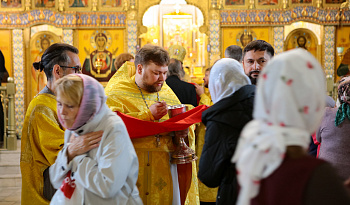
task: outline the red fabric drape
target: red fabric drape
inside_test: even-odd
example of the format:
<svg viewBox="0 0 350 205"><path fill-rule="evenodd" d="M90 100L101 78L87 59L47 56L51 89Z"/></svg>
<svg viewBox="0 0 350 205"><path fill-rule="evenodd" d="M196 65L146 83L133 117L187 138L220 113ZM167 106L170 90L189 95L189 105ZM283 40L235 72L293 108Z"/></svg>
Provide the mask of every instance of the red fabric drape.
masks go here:
<svg viewBox="0 0 350 205"><path fill-rule="evenodd" d="M125 124L127 128L130 138L137 138L149 136L157 134L166 132L182 130L187 129L191 125L202 121L201 120L202 112L206 110L209 107L205 105L200 105L193 109L162 122L154 122L141 120L119 112L116 113L121 117Z"/></svg>

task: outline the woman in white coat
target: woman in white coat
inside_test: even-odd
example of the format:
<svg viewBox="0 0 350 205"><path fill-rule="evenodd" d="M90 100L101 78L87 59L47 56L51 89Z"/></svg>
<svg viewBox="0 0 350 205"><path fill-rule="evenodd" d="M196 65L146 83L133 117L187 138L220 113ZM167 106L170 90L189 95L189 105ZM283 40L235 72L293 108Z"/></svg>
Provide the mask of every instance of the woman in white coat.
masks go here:
<svg viewBox="0 0 350 205"><path fill-rule="evenodd" d="M69 75L57 81L55 85L57 96L57 110L60 123L66 128L65 135L65 143L56 160L55 164L50 167L50 179L54 188L58 189L53 198L50 204L92 204L96 205L101 204L142 204L136 184L138 176L138 159L125 126L120 117L109 109L105 103L106 99L103 87L98 81L86 75L80 74ZM99 131L103 132L102 137L93 137L88 135L84 138L80 136L93 131Z"/></svg>

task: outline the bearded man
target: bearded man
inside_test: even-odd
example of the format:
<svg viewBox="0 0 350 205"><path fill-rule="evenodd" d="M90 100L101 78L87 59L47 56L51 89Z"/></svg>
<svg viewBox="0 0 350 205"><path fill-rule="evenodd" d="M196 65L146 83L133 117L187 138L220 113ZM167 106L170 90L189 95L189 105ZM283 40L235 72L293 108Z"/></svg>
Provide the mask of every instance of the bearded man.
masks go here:
<svg viewBox="0 0 350 205"><path fill-rule="evenodd" d="M107 84L105 91L107 98L107 105L114 111L118 111L145 121L163 121L169 119L167 106L181 104L175 94L165 82L170 58L168 52L159 46L150 45L146 45L139 50L135 57L134 65L127 61L116 73ZM174 149L172 137L163 133L162 135L150 136L135 139L131 139L139 159L139 176L137 184L144 204L160 205L183 204L186 199L186 204L199 204L197 174L195 161L189 165L189 172L192 176L190 187L188 193L183 194L179 188L178 171L176 164L170 164L170 154ZM174 132L178 135L188 136L189 145L193 150L195 145L193 126L186 130ZM183 195L180 198L180 191Z"/></svg>
<svg viewBox="0 0 350 205"><path fill-rule="evenodd" d="M244 48L243 53L243 60L242 64L244 69L245 74L250 78L252 84L256 85L260 72L267 63L274 55L274 49L270 44L263 40L256 40L251 42Z"/></svg>

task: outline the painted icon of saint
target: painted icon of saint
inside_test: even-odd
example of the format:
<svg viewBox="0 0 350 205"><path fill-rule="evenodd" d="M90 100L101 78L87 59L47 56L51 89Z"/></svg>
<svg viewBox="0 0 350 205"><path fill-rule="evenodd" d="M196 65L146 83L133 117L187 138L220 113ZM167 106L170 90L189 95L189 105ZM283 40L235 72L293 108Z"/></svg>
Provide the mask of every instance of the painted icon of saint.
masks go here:
<svg viewBox="0 0 350 205"><path fill-rule="evenodd" d="M23 5L22 4L21 0L1 0L1 7L4 8L19 8Z"/></svg>
<svg viewBox="0 0 350 205"><path fill-rule="evenodd" d="M253 41L253 37L252 34L243 33L240 38L240 41L243 47L244 47L249 43L252 41Z"/></svg>
<svg viewBox="0 0 350 205"><path fill-rule="evenodd" d="M302 36L302 35L298 37L297 40L297 44L299 48L302 48L307 50L306 46L307 40L304 36Z"/></svg>
<svg viewBox="0 0 350 205"><path fill-rule="evenodd" d="M36 92L37 93L41 91L46 85L47 83L47 79L45 74L44 71L34 70L36 69L32 66L31 70L33 79L37 83ZM40 44L40 50L39 54L34 58L36 59L32 62L39 62L41 59L41 57L46 50L51 44L50 40L48 39L46 35L44 35L44 36L38 39L38 40Z"/></svg>
<svg viewBox="0 0 350 205"><path fill-rule="evenodd" d="M96 46L96 50L95 50L90 53L88 49L86 47L84 48L86 53L87 53L87 56L84 62L82 72L93 77L99 81L102 82L107 82L113 75L116 71L114 64L115 58L115 53L117 52L118 48L113 52L113 53L107 50L107 44L109 39L105 33L100 32L99 31L94 38L94 42Z"/></svg>

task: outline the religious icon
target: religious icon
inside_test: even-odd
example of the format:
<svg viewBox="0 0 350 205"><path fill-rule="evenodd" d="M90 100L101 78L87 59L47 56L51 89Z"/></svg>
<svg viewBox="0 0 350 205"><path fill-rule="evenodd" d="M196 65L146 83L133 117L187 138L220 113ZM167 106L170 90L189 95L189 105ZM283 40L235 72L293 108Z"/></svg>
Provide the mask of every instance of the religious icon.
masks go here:
<svg viewBox="0 0 350 205"><path fill-rule="evenodd" d="M299 48L303 48L307 50L306 45L307 41L305 36L302 35L298 37L297 40L297 44Z"/></svg>
<svg viewBox="0 0 350 205"><path fill-rule="evenodd" d="M69 0L69 6L72 7L88 7L88 0Z"/></svg>
<svg viewBox="0 0 350 205"><path fill-rule="evenodd" d="M59 41L59 37L49 32L41 32L37 34L39 35L34 36L33 41L34 41L32 45L33 47L31 50L33 62L39 62L41 59L41 57L47 48L54 43L60 42ZM47 78L44 72L45 71L41 71L37 70L31 65L32 81L32 96L34 96L39 92L46 86L47 82Z"/></svg>
<svg viewBox="0 0 350 205"><path fill-rule="evenodd" d="M108 31L95 31L90 38L90 42L92 46L95 50L91 52L85 47L84 48L87 55L83 65L83 73L91 76L101 82L107 82L112 76L116 71L114 64L115 59L115 55L119 49L117 48L111 53L108 49L112 43L112 39Z"/></svg>
<svg viewBox="0 0 350 205"><path fill-rule="evenodd" d="M121 6L121 0L102 0L102 7L116 7Z"/></svg>
<svg viewBox="0 0 350 205"><path fill-rule="evenodd" d="M278 0L258 0L258 4L261 5L277 5L278 4Z"/></svg>
<svg viewBox="0 0 350 205"><path fill-rule="evenodd" d="M297 48L302 48L306 50L316 57L318 57L318 40L316 36L311 30L302 28L300 28L294 30L288 34L284 43L284 51L285 51Z"/></svg>
<svg viewBox="0 0 350 205"><path fill-rule="evenodd" d="M294 4L305 3L312 3L312 0L292 0L293 5Z"/></svg>
<svg viewBox="0 0 350 205"><path fill-rule="evenodd" d="M22 7L22 3L21 0L1 0L1 7L4 8L18 8Z"/></svg>
<svg viewBox="0 0 350 205"><path fill-rule="evenodd" d="M237 45L238 45L244 48L246 45L252 41L257 39L257 37L254 31L249 30L249 31L246 29L242 30L244 31L239 32L237 36L236 37L237 41Z"/></svg>
<svg viewBox="0 0 350 205"><path fill-rule="evenodd" d="M245 0L225 0L225 5L245 5Z"/></svg>
<svg viewBox="0 0 350 205"><path fill-rule="evenodd" d="M346 0L326 0L326 3L329 4L336 4L346 2Z"/></svg>
<svg viewBox="0 0 350 205"><path fill-rule="evenodd" d="M55 1L53 0L36 0L35 3L35 7L50 8L56 7L55 6Z"/></svg>

